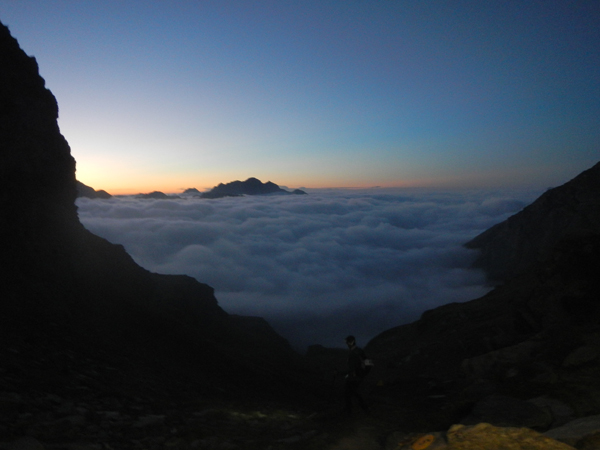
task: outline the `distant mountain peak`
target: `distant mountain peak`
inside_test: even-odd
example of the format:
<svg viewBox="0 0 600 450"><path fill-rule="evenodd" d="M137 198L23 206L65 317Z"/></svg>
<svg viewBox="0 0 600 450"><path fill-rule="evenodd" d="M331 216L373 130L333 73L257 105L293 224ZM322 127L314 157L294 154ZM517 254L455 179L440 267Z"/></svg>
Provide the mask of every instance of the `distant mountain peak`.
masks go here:
<svg viewBox="0 0 600 450"><path fill-rule="evenodd" d="M141 193L136 195L135 198L142 199L155 199L162 200L175 199L179 199L180 197L176 195L168 195L160 191L152 191L154 192L146 193Z"/></svg>
<svg viewBox="0 0 600 450"><path fill-rule="evenodd" d="M77 197L84 197L94 199L98 198L101 199L108 199L113 196L104 190L96 190L91 187L86 185L79 181L76 181Z"/></svg>
<svg viewBox="0 0 600 450"><path fill-rule="evenodd" d="M257 178L251 177L244 181L233 181L226 184L221 183L209 191L201 194L201 198L213 198L232 197L248 195L289 195L293 194L298 195L306 195L306 192L297 189L291 192L281 188L276 184L270 181L264 183Z"/></svg>

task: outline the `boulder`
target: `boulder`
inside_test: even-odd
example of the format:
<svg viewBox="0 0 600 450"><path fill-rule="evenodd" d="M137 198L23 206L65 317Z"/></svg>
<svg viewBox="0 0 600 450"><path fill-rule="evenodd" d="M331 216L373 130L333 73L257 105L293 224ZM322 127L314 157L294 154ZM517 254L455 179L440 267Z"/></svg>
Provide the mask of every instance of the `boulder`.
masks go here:
<svg viewBox="0 0 600 450"><path fill-rule="evenodd" d="M551 414L546 410L539 407L534 403L503 395L493 394L476 403L469 415L461 421L463 424L472 425L482 422L490 423L496 426L523 427L546 429L551 425L553 419Z"/></svg>
<svg viewBox="0 0 600 450"><path fill-rule="evenodd" d="M534 338L524 341L512 346L507 347L470 358L465 359L462 363L462 368L469 377L474 378L479 378L489 374L489 372L505 372L525 361L529 361L534 353L545 346L543 340L538 336L534 336Z"/></svg>
<svg viewBox="0 0 600 450"><path fill-rule="evenodd" d="M528 428L502 427L496 427L487 423L482 423L472 426L456 425L450 428L446 436L448 443L447 450L505 450L573 450L573 447L562 442L557 441L549 437Z"/></svg>
<svg viewBox="0 0 600 450"><path fill-rule="evenodd" d="M599 355L600 351L597 347L589 345L586 345L579 347L573 351L567 356L563 362L563 367L568 367L579 366L593 361L597 359Z"/></svg>
<svg viewBox="0 0 600 450"><path fill-rule="evenodd" d="M389 436L385 446L385 450L574 450L574 447L546 436L528 428L504 427L497 427L487 423L480 423L472 426L454 425L446 432L436 432L407 436L400 433L395 433Z"/></svg>
<svg viewBox="0 0 600 450"><path fill-rule="evenodd" d="M550 426L554 428L562 425L574 419L576 415L574 408L562 401L548 396L541 396L527 401L531 403L539 408L548 412L552 417L552 423Z"/></svg>
<svg viewBox="0 0 600 450"><path fill-rule="evenodd" d="M600 415L595 415L577 419L558 427L545 432L544 435L551 438L568 444L574 446L577 444L600 434Z"/></svg>
<svg viewBox="0 0 600 450"><path fill-rule="evenodd" d="M445 433L441 432L430 432L432 433L418 434L415 436L406 436L401 433L394 433L388 437L384 450L443 450L448 448Z"/></svg>

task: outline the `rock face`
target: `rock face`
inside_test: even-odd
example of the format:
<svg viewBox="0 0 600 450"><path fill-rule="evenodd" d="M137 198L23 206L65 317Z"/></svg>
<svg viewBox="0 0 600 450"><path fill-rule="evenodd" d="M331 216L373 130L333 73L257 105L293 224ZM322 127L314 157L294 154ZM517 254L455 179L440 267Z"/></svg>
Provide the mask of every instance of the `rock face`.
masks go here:
<svg viewBox="0 0 600 450"><path fill-rule="evenodd" d="M475 450L484 448L490 450L533 450L537 449L542 450L569 450L574 448L570 446L554 440L529 429L517 428L500 428L483 423L472 427L464 427L459 425L450 429L447 434L448 444L448 450Z"/></svg>
<svg viewBox="0 0 600 450"><path fill-rule="evenodd" d="M263 183L259 180L255 178L250 178L243 182L239 181L235 181L225 184L220 184L212 189L211 191L201 194L201 198L217 198L248 195L287 195L291 194L304 195L307 193L297 189L291 192L281 188L276 184L271 182Z"/></svg>
<svg viewBox="0 0 600 450"><path fill-rule="evenodd" d="M539 433L527 428L505 427L498 427L485 423L481 423L473 426L456 425L451 427L447 432L435 432L424 434L407 439L400 436L393 435L388 438L384 450L484 450L574 450L574 447Z"/></svg>
<svg viewBox="0 0 600 450"><path fill-rule="evenodd" d="M600 162L572 180L561 186L547 191L533 203L508 219L484 232L467 243L466 247L480 250L480 255L474 265L485 270L492 281L503 281L526 270L534 263L547 258L557 243L563 238L583 236L599 233L600 227Z"/></svg>
<svg viewBox="0 0 600 450"><path fill-rule="evenodd" d="M48 234L61 235L80 231L74 200L76 196L75 183L75 160L71 157L69 146L60 133L57 125L58 107L55 98L44 86L45 82L39 75L36 60L24 54L5 26L0 28L0 108L0 174L4 187L0 200L3 213L0 222L4 240L8 240L9 251L2 251L2 257L12 262L8 267L18 272L20 264L26 264L27 256L18 254L17 250L33 250L36 241L45 238Z"/></svg>
<svg viewBox="0 0 600 450"><path fill-rule="evenodd" d="M398 403L426 398L438 403L434 409L430 402L424 414L433 414L446 426L460 421L464 423L489 422L495 425L528 426L543 430L577 417L600 413L600 272L600 224L597 207L600 194L597 188L600 178L598 164L561 188L547 193L517 216L481 235L490 239L486 254L493 261L497 245L512 236L506 243L515 252L513 265L521 258L517 248L527 247L522 259L532 261L520 267L520 274L512 277L483 297L463 303L450 304L425 312L417 322L389 330L374 338L366 347L367 354L377 361L373 376L384 386L380 390L390 396L399 395ZM531 237L536 246L526 247L526 237L537 235L541 238ZM521 407L512 406L524 401L530 404ZM508 257L502 248L500 259ZM514 235L501 231L516 230Z"/></svg>
<svg viewBox="0 0 600 450"><path fill-rule="evenodd" d="M154 274L138 266L124 249L90 233L79 223L75 202L77 191L74 160L57 124L58 111L57 102L40 77L35 59L26 55L4 25L0 25L0 178L4 184L0 201L1 264L0 281L0 362L12 361L10 367L0 367L3 379L10 379L15 391L62 389L69 381L55 379L56 365L51 356L57 354L72 361L83 361L101 354L121 355L128 370L187 377L201 389L214 385L251 392L253 386L263 393L274 387L295 364L296 355L287 343L262 320L260 328L230 316L218 305L212 288L189 277ZM46 388L35 387L41 374L49 375ZM75 374L72 385L78 387L85 378ZM33 364L32 370L23 370Z"/></svg>
<svg viewBox="0 0 600 450"><path fill-rule="evenodd" d="M565 443L585 449L592 449L599 448L600 440L600 416L595 415L575 420L564 425L553 429L545 433L545 435L552 438Z"/></svg>

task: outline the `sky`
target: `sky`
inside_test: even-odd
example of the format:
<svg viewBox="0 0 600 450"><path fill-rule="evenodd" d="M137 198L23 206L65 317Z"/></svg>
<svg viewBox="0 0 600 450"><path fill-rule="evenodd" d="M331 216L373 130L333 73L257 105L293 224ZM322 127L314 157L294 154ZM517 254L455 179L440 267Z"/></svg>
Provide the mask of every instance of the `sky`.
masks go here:
<svg viewBox="0 0 600 450"><path fill-rule="evenodd" d="M228 313L262 317L301 353L314 343L330 347L344 347L343 338L352 333L362 346L385 330L417 320L424 311L451 302L462 302L478 298L490 290L483 272L470 267L477 253L462 245L488 228L520 210L538 196L541 192L506 190L434 190L422 188L380 188L376 189L308 189L308 195L235 197L210 200L189 198L162 200L139 199L134 196L116 197L106 200L80 198L77 202L81 222L92 232L124 247L137 263L151 271L166 274L186 274L213 287L220 306Z"/></svg>
<svg viewBox="0 0 600 450"><path fill-rule="evenodd" d="M517 188L541 189L562 184L600 160L600 5L597 0L423 0L284 0L106 1L0 0L0 17L27 54L35 56L47 85L59 101L59 125L77 162L77 178L85 184L117 195L158 191L174 194L192 186L204 191L220 183L254 178L296 188L358 187Z"/></svg>

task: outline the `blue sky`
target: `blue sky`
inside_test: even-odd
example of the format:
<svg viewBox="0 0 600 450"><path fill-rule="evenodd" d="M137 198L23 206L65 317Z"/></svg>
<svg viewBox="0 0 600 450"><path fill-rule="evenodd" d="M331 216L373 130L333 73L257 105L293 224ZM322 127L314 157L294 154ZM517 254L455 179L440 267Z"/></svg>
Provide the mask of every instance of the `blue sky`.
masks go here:
<svg viewBox="0 0 600 450"><path fill-rule="evenodd" d="M600 3L596 1L403 1L399 0L205 1L0 1L0 21L7 25L26 53L35 56L48 87L56 95L60 109L59 124L77 161L77 178L85 184L114 193L177 192L188 187L209 188L221 182L253 177L291 187L365 187L372 186L499 187L506 186L543 188L562 184L600 160Z"/></svg>

